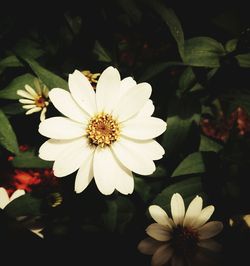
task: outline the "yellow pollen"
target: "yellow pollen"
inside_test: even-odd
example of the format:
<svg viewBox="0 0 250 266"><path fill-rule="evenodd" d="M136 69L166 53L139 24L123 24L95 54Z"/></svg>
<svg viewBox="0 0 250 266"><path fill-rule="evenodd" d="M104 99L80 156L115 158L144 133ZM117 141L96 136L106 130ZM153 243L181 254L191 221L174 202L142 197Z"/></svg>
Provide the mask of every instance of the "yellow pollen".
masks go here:
<svg viewBox="0 0 250 266"><path fill-rule="evenodd" d="M89 123L86 132L87 130L87 136L91 144L102 147L102 148L110 145L118 139L120 131L118 122L111 115L103 113L100 113L91 119Z"/></svg>

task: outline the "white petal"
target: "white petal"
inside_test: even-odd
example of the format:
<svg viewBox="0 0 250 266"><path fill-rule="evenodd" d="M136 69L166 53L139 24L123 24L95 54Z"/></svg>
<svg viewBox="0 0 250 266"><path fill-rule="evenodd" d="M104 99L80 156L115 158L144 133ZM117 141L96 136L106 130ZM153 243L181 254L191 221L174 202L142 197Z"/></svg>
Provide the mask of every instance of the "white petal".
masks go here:
<svg viewBox="0 0 250 266"><path fill-rule="evenodd" d="M160 266L167 265L167 264L171 259L173 255L174 251L172 247L171 246L166 244L167 245L163 245L157 249L152 258L151 265L154 266ZM179 264L178 266L180 266Z"/></svg>
<svg viewBox="0 0 250 266"><path fill-rule="evenodd" d="M143 107L148 100L151 94L152 90L150 84L146 83L141 83L139 84L138 84L134 87L130 88L128 91L121 99L116 105L116 106L113 111L113 115L118 118L119 121L122 122L130 118L139 112Z"/></svg>
<svg viewBox="0 0 250 266"><path fill-rule="evenodd" d="M115 100L116 102L120 101L123 96L126 95L126 94L129 90L130 89L133 87L135 87L137 83L136 82L132 77L127 77L122 80L121 79L120 87L118 91L116 100Z"/></svg>
<svg viewBox="0 0 250 266"><path fill-rule="evenodd" d="M4 209L6 205L8 205L10 201L7 191L2 187L0 187L0 209Z"/></svg>
<svg viewBox="0 0 250 266"><path fill-rule="evenodd" d="M195 221L196 223L196 220L199 216L201 212L202 208L203 201L201 197L197 196L191 201L191 203L189 205L184 219L183 226L192 226Z"/></svg>
<svg viewBox="0 0 250 266"><path fill-rule="evenodd" d="M78 145L78 141L82 141L82 137L79 138L68 140L62 140L50 139L43 143L39 149L39 157L44 160L53 161L64 151L68 149L72 144L73 146L75 141Z"/></svg>
<svg viewBox="0 0 250 266"><path fill-rule="evenodd" d="M34 104L31 104L27 105L23 105L22 108L24 109L29 109L38 107ZM40 106L40 108L41 108L41 107Z"/></svg>
<svg viewBox="0 0 250 266"><path fill-rule="evenodd" d="M96 88L96 100L98 112L102 112L104 111L109 113L113 108L113 105L117 103L116 102L115 100L118 93L119 93L119 89L121 81L120 79L120 75L117 69L112 67L109 67L104 70L99 79Z"/></svg>
<svg viewBox="0 0 250 266"><path fill-rule="evenodd" d="M35 234L41 238L44 238L43 234L40 232L44 229L42 228L40 229L30 229L31 232Z"/></svg>
<svg viewBox="0 0 250 266"><path fill-rule="evenodd" d="M69 74L69 88L73 98L85 112L92 116L96 113L96 107L95 94L94 90L89 81L80 71L76 70L75 70L73 74Z"/></svg>
<svg viewBox="0 0 250 266"><path fill-rule="evenodd" d="M168 216L166 212L160 207L156 205L151 205L149 208L149 212L152 218L158 223L162 225L167 226L170 228L172 228L172 225Z"/></svg>
<svg viewBox="0 0 250 266"><path fill-rule="evenodd" d="M217 221L212 221L207 223L198 229L199 238L203 240L204 239L208 239L213 237L222 231L223 227L223 224L221 222Z"/></svg>
<svg viewBox="0 0 250 266"><path fill-rule="evenodd" d="M210 206L205 207L201 212L199 216L198 216L196 220L192 225L194 228L197 228L201 226L207 222L210 218L213 213L215 208L214 207L213 205L208 205Z"/></svg>
<svg viewBox="0 0 250 266"><path fill-rule="evenodd" d="M128 137L143 140L151 139L155 138L160 135L165 131L167 126L166 122L161 119L154 117L150 117L146 118L137 118L131 119L122 123L121 128L121 134Z"/></svg>
<svg viewBox="0 0 250 266"><path fill-rule="evenodd" d="M133 141L127 140L125 138L121 138L110 146L115 155L124 166L130 170L138 174L143 175L148 175L152 174L155 170L155 165L151 158L141 152L141 151L136 148L139 146L135 145Z"/></svg>
<svg viewBox="0 0 250 266"><path fill-rule="evenodd" d="M171 239L171 235L169 229L168 231L168 227L163 226L157 223L154 223L150 225L146 228L146 233L151 237L159 241L167 241Z"/></svg>
<svg viewBox="0 0 250 266"><path fill-rule="evenodd" d="M39 133L49 138L60 139L70 139L75 138L86 135L86 126L83 124L78 123L68 118L62 117L53 117L45 120L41 122L38 129Z"/></svg>
<svg viewBox="0 0 250 266"><path fill-rule="evenodd" d="M34 100L34 97L27 92L28 91L21 90L17 90L17 94L22 97L29 99Z"/></svg>
<svg viewBox="0 0 250 266"><path fill-rule="evenodd" d="M41 112L40 117L40 121L44 121L46 119L45 114L47 110L47 109L48 108L44 107Z"/></svg>
<svg viewBox="0 0 250 266"><path fill-rule="evenodd" d="M109 195L112 194L115 188L115 175L108 170L113 169L113 167L112 162L110 165L110 162L111 152L109 148L103 148L97 147L95 151L94 158L93 166L94 172L94 176L97 187L101 193L105 195Z"/></svg>
<svg viewBox="0 0 250 266"><path fill-rule="evenodd" d="M25 191L21 189L16 190L12 195L11 194L10 201L12 201L17 198L25 194Z"/></svg>
<svg viewBox="0 0 250 266"><path fill-rule="evenodd" d="M19 99L19 102L23 104L31 104L35 105L35 100L25 99Z"/></svg>
<svg viewBox="0 0 250 266"><path fill-rule="evenodd" d="M155 109L154 105L152 101L153 100L148 100L144 105L140 111L138 112L134 118L139 118L150 117L153 113Z"/></svg>
<svg viewBox="0 0 250 266"><path fill-rule="evenodd" d="M182 196L178 193L174 193L171 199L171 211L173 220L176 225L182 225L185 213L185 207L184 202Z"/></svg>
<svg viewBox="0 0 250 266"><path fill-rule="evenodd" d="M210 250L214 252L218 252L221 251L222 247L222 245L216 241L212 239L205 239L207 240L198 241L197 244L198 246L203 248L206 249Z"/></svg>
<svg viewBox="0 0 250 266"><path fill-rule="evenodd" d="M35 98L38 98L39 96L35 90L30 86L27 84L25 86L26 91Z"/></svg>
<svg viewBox="0 0 250 266"><path fill-rule="evenodd" d="M49 93L49 97L51 100L54 106L64 115L70 118L75 121L80 122L80 123L87 120L89 116L87 113L82 110L74 100L69 92L65 90L58 88L53 88Z"/></svg>
<svg viewBox="0 0 250 266"><path fill-rule="evenodd" d="M91 152L90 155L84 162L81 166L77 173L75 181L75 188L74 188L76 193L81 193L89 184L93 178L93 155Z"/></svg>
<svg viewBox="0 0 250 266"><path fill-rule="evenodd" d="M150 237L147 238L139 242L138 247L137 247L140 252L147 255L153 255L158 248L163 245L167 245L167 244L160 241L158 241Z"/></svg>
<svg viewBox="0 0 250 266"><path fill-rule="evenodd" d="M39 112L43 109L40 107L35 107L30 109L24 114L29 115L36 112Z"/></svg>
<svg viewBox="0 0 250 266"><path fill-rule="evenodd" d="M53 166L54 174L54 175L58 177L62 177L70 174L76 171L93 153L94 149L90 146L86 138L79 138L78 139L71 143L71 144L67 149L62 151L61 153L56 159Z"/></svg>

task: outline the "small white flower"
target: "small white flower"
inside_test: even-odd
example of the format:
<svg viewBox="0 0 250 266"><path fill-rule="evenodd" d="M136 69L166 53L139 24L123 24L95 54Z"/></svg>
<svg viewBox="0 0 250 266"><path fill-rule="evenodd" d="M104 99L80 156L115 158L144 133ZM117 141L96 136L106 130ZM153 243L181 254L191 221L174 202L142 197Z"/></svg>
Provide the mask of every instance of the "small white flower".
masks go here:
<svg viewBox="0 0 250 266"><path fill-rule="evenodd" d="M66 176L78 170L75 181L75 190L78 194L86 188L94 177L97 186L101 193L109 195L116 189L123 194L129 194L133 192L134 182L132 171L141 175L151 175L155 170L155 165L153 161L162 158L164 150L153 138L162 134L166 129L166 121L151 116L154 111L154 105L149 98L152 90L148 83L136 83L131 76L121 80L118 70L109 66L99 77L95 92L88 79L78 70L69 75L69 92L59 88L52 89L49 93L49 98L54 105L65 117L55 117L47 119L39 124L39 132L50 139L41 146L39 152L40 159L55 161L53 167L55 176L59 177Z"/></svg>
<svg viewBox="0 0 250 266"><path fill-rule="evenodd" d="M184 250L186 254L188 249L192 250L196 246L214 250L214 251L218 250L219 245L210 239L219 233L223 228L223 224L218 221L213 221L207 222L210 218L214 211L214 206L210 205L202 209L203 201L201 197L197 196L190 203L186 212L183 199L181 195L177 193L174 193L171 199L171 209L172 217L171 219L162 208L156 205L151 205L149 208L149 213L156 223L151 224L146 229L146 233L151 237L141 241L138 246L138 248L142 253L152 255L152 265L165 265L173 256L176 249Z"/></svg>
<svg viewBox="0 0 250 266"><path fill-rule="evenodd" d="M25 191L20 189L16 190L11 196L10 198L6 190L4 189L6 188L0 187L0 208L3 209L12 201L17 198L25 194Z"/></svg>
<svg viewBox="0 0 250 266"><path fill-rule="evenodd" d="M25 90L17 90L17 94L22 97L25 97L19 100L20 103L25 104L21 107L28 110L25 114L28 115L37 112L41 111L40 118L42 122L45 118L45 114L47 110L47 107L49 103L48 98L48 92L49 92L48 88L44 85L41 86L37 78L34 81L35 88L32 88L30 85L26 84L25 86Z"/></svg>

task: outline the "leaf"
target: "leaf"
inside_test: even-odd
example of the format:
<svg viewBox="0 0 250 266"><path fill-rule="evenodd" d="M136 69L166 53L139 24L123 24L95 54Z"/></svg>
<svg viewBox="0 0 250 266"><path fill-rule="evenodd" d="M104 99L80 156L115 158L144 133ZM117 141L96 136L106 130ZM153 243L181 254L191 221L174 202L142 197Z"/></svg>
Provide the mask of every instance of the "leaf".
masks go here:
<svg viewBox="0 0 250 266"><path fill-rule="evenodd" d="M134 176L135 188L135 192L137 192L144 202L146 202L152 197L152 193L150 184L146 183L148 182L142 178Z"/></svg>
<svg viewBox="0 0 250 266"><path fill-rule="evenodd" d="M12 201L6 206L4 210L6 211L9 216L16 218L16 217L25 216L37 216L41 214L41 206L42 200L34 197L29 193L27 193L24 195L19 197Z"/></svg>
<svg viewBox="0 0 250 266"><path fill-rule="evenodd" d="M223 150L223 146L215 141L209 138L204 135L201 135L201 139L200 144L199 151L208 151L219 152L222 148Z"/></svg>
<svg viewBox="0 0 250 266"><path fill-rule="evenodd" d="M54 163L50 161L46 161L41 159L36 155L34 150L27 150L29 151L21 152L15 156L12 162L12 165L17 168L52 168L52 165Z"/></svg>
<svg viewBox="0 0 250 266"><path fill-rule="evenodd" d="M169 214L171 213L170 202L172 197L174 193L180 193L184 200L186 206L186 208L188 203L197 195L198 195L202 196L205 200L206 196L203 190L201 177L189 177L177 182L173 184L168 185L162 192L157 195L152 204L155 204L160 206L166 210Z"/></svg>
<svg viewBox="0 0 250 266"><path fill-rule="evenodd" d="M19 151L17 140L15 133L12 128L11 123L10 125L9 121L1 109L0 111L0 144L9 151L15 154L17 154Z"/></svg>
<svg viewBox="0 0 250 266"><path fill-rule="evenodd" d="M186 141L189 132L193 123L198 124L200 117L200 113L201 109L200 104L196 99L190 96L186 96L180 99L176 98L171 100L169 105L168 112L167 123L168 127L163 136L162 146L166 149L168 156L171 156L172 153L178 153L180 149Z"/></svg>
<svg viewBox="0 0 250 266"><path fill-rule="evenodd" d="M18 59L15 55L11 55L5 58L0 61L0 75L6 68L11 67L18 67L23 66L23 65Z"/></svg>
<svg viewBox="0 0 250 266"><path fill-rule="evenodd" d="M199 152L194 152L196 153L189 154L177 167L174 171L172 175L172 177L191 174L204 173L205 171L205 166L203 160L202 154Z"/></svg>
<svg viewBox="0 0 250 266"><path fill-rule="evenodd" d="M183 64L184 63L176 62L157 62L145 68L145 69L141 75L139 76L138 81L145 81L149 80L163 72L163 71L169 67L176 66L182 66Z"/></svg>
<svg viewBox="0 0 250 266"><path fill-rule="evenodd" d="M2 90L0 90L0 98L5 99L16 100L20 98L19 94L18 96L17 94L17 90L22 89L24 89L24 86L27 84L31 86L32 87L34 86L34 82L35 76L28 73L15 78L16 79L13 79L7 87Z"/></svg>
<svg viewBox="0 0 250 266"><path fill-rule="evenodd" d="M250 68L250 53L246 53L248 54L240 54L234 57L237 59L239 66L248 68L249 66Z"/></svg>
<svg viewBox="0 0 250 266"><path fill-rule="evenodd" d="M44 84L46 84L49 89L56 88L61 88L67 90L68 90L68 84L64 79L48 70L43 67L35 61L31 59L25 58L24 59L29 65L34 72Z"/></svg>
<svg viewBox="0 0 250 266"><path fill-rule="evenodd" d="M238 39L233 39L231 40L230 40L226 43L225 48L228 53L230 53L236 50L238 41Z"/></svg>
<svg viewBox="0 0 250 266"><path fill-rule="evenodd" d="M107 50L105 50L101 44L100 45L99 41L96 41L94 46L93 53L97 56L97 60L101 62L105 62L110 63L112 62L112 59L110 55Z"/></svg>
<svg viewBox="0 0 250 266"><path fill-rule="evenodd" d="M120 5L123 10L124 10L131 20L131 21L135 23L139 23L141 19L142 15L142 12L138 9L133 0L116 0L116 3Z"/></svg>
<svg viewBox="0 0 250 266"><path fill-rule="evenodd" d="M184 59L184 36L181 24L175 13L172 9L168 8L161 2L157 0L153 0L155 1L147 1L147 2L154 11L160 15L160 16L167 25L178 46L179 53L182 59Z"/></svg>
<svg viewBox="0 0 250 266"><path fill-rule="evenodd" d="M202 67L207 67L212 68L221 66L220 65L220 57L221 57L225 55L225 51L223 45L215 40L209 37L195 37L185 41L185 53L184 62L189 65L193 66Z"/></svg>
<svg viewBox="0 0 250 266"><path fill-rule="evenodd" d="M2 105L2 110L7 116L10 115L15 115L20 114L25 112L25 109L22 108L22 104L18 103L12 103L14 104L10 104L3 106Z"/></svg>
<svg viewBox="0 0 250 266"><path fill-rule="evenodd" d="M149 177L156 177L154 178L162 177L166 176L167 172L166 174L166 169L162 166L157 166L155 172L148 176Z"/></svg>
<svg viewBox="0 0 250 266"><path fill-rule="evenodd" d="M178 88L177 93L178 91L178 95L180 95L185 91L191 89L195 84L197 82L196 77L193 71L192 67L187 67L182 73L179 80Z"/></svg>
<svg viewBox="0 0 250 266"><path fill-rule="evenodd" d="M36 59L40 57L44 54L44 50L42 50L39 44L35 42L30 39L21 39L14 47L13 49L15 53L16 54L21 57L23 58L25 57L29 58Z"/></svg>
<svg viewBox="0 0 250 266"><path fill-rule="evenodd" d="M106 208L105 213L102 214L102 218L104 225L108 230L109 231L114 232L117 224L117 215L118 207L116 201L112 200L107 200L105 201L107 209Z"/></svg>

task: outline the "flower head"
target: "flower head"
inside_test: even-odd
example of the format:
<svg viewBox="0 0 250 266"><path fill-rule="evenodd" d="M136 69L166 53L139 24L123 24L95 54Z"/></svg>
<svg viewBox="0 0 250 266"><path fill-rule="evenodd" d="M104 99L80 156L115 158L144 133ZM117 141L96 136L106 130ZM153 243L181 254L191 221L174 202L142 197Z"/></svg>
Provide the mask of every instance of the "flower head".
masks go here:
<svg viewBox="0 0 250 266"><path fill-rule="evenodd" d="M151 237L141 241L138 246L138 249L143 253L153 255L152 260L152 265L162 265L171 259L175 252L178 254L187 255L187 253L194 250L198 247L212 248L218 246L209 238L211 238L218 234L223 228L223 224L218 221L213 221L207 222L213 213L214 211L214 206L210 205L202 209L203 199L197 195L190 203L186 211L183 199L180 194L176 193L172 196L171 203L171 209L172 217L171 219L162 208L156 205L151 205L149 208L149 213L156 223L151 224L146 229L146 233Z"/></svg>
<svg viewBox="0 0 250 266"><path fill-rule="evenodd" d="M12 201L17 198L25 194L25 191L20 189L16 190L10 197L9 195L5 188L1 187L0 188L0 208L3 209Z"/></svg>
<svg viewBox="0 0 250 266"><path fill-rule="evenodd" d="M41 122L45 119L45 114L47 110L47 107L49 103L48 98L48 94L49 90L48 89L45 85L41 85L38 79L35 79L34 82L35 88L32 88L30 85L26 84L25 86L25 90L18 90L17 93L20 96L24 98L20 99L19 98L19 102L23 104L23 108L27 110L25 114L27 115L31 114L35 112L41 112L40 117Z"/></svg>
<svg viewBox="0 0 250 266"><path fill-rule="evenodd" d="M162 119L152 117L154 106L150 98L152 87L147 83L136 83L131 76L121 80L118 70L109 66L100 76L95 91L86 77L76 69L69 77L69 86L70 92L57 88L52 89L49 93L50 100L54 105L65 117L55 117L47 119L39 124L39 132L50 139L40 147L39 155L42 159L54 161L53 169L55 176L62 177L70 174L78 170L75 181L75 192L80 193L87 187L93 178L100 192L106 195L112 194L115 189L124 194L132 193L134 188L134 182L132 171L141 175L151 175L155 169L155 165L153 161L162 158L165 150L153 138L162 134L166 129L166 124Z"/></svg>

